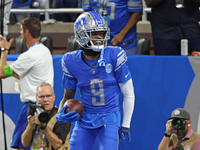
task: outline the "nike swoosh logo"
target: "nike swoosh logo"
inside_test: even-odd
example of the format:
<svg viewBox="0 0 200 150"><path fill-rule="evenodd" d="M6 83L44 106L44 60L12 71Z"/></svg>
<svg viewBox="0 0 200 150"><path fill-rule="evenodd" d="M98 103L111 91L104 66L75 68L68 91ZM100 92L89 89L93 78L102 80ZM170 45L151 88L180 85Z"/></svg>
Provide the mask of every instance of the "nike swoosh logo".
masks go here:
<svg viewBox="0 0 200 150"><path fill-rule="evenodd" d="M126 76L125 74L125 79L129 74L129 72Z"/></svg>

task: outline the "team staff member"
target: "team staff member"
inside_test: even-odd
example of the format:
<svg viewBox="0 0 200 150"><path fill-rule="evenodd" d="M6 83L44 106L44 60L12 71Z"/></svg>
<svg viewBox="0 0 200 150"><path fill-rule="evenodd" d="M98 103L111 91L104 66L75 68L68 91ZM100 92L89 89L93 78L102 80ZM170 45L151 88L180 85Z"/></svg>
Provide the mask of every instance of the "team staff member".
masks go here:
<svg viewBox="0 0 200 150"><path fill-rule="evenodd" d="M55 98L55 94L53 89L50 84L43 82L38 85L37 90L36 97L37 103L43 105L44 107L44 111L49 114L50 119L47 124L45 123L41 123L38 118L36 113L36 111L34 116L29 115L27 118L28 122L28 124L25 130L22 135L22 144L25 146L32 144L31 149L42 148L44 149L42 150L52 150L56 149L63 150L68 150L69 146L69 140L71 124L69 123L61 123L56 122L55 118L56 112L57 114L58 109L54 104Z"/></svg>
<svg viewBox="0 0 200 150"><path fill-rule="evenodd" d="M137 33L136 26L137 22L141 19L143 9L142 4L142 0L100 0L96 1L92 0L82 0L82 7L84 11L94 11L98 13L103 16L104 15L105 15L107 19L105 20L110 20L110 39L108 42L109 45L117 46L121 46L126 52L128 54L135 54L137 49Z"/></svg>
<svg viewBox="0 0 200 150"><path fill-rule="evenodd" d="M41 29L41 25L39 20L33 17L24 19L21 23L21 27L20 33L23 40L26 44L29 50L20 55L16 61L9 66L7 64L7 57L8 51L14 39L12 38L9 42L2 36L0 36L1 57L0 60L0 78L5 78L13 76L19 81L15 84L20 83L16 86L20 87L17 89L20 93L20 97L21 101L24 105L19 115L13 135L12 139L11 148L17 148L21 150L26 149L31 149L28 147L24 147L21 143L21 135L26 127L27 121L27 115L28 103L35 103L36 101L35 97L36 93L36 88L38 84L44 81L52 85L53 87L53 79L54 75L53 66L53 62L51 54L49 49L41 43L39 41L39 37Z"/></svg>
<svg viewBox="0 0 200 150"><path fill-rule="evenodd" d="M176 150L177 147L179 147L178 150L180 149L181 150L180 146L185 150L199 150L200 146L200 135L195 132L194 133L192 129L190 126L191 124L190 115L186 110L181 108L177 108L172 112L171 116L168 120L166 124L166 131L162 140L159 145L158 150ZM183 130L174 130L172 126L172 120L176 118L181 119L185 122L185 129ZM178 141L180 140L181 138L181 145L178 145L179 143ZM173 130L174 134L171 134Z"/></svg>
<svg viewBox="0 0 200 150"><path fill-rule="evenodd" d="M77 121L69 142L70 144L70 150L91 150L97 137L99 141L99 150L117 150L118 148L119 139L129 141L131 140L130 131L130 124L134 107L135 98L131 74L126 64L127 58L125 51L119 47L107 46L107 42L109 38L109 29L105 20L97 13L92 11L90 12L85 12L78 17L74 25L74 31L76 40L81 47L81 50L76 50L65 54L62 59L63 74L64 74L62 83L65 89L63 100L60 103L60 108L62 108L56 118L57 122L68 122ZM81 100L84 106L84 111L81 117L78 113L72 115L74 111L65 114L64 111L68 106L67 105L63 106L66 101L72 97L76 87L79 87L81 94ZM121 126L121 118L119 102L119 97L120 91L122 92L124 97L123 106L123 120Z"/></svg>

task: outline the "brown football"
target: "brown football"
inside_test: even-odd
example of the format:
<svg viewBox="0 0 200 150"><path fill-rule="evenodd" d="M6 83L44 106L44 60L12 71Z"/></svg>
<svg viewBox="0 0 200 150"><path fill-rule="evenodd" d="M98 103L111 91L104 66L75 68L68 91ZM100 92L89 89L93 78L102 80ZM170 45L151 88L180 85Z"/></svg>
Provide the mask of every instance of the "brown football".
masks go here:
<svg viewBox="0 0 200 150"><path fill-rule="evenodd" d="M65 113L71 112L72 111L76 111L74 112L79 113L80 117L82 115L84 108L83 104L78 100L76 99L70 99L68 100L64 103L68 105L69 106L65 109Z"/></svg>

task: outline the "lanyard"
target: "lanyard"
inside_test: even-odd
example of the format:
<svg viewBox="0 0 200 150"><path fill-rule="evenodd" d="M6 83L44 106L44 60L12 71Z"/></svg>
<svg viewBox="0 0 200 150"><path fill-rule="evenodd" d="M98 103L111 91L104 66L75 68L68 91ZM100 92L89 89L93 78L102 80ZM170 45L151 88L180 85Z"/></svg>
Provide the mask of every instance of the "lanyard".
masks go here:
<svg viewBox="0 0 200 150"><path fill-rule="evenodd" d="M40 43L38 42L34 43L29 49L29 50L34 46Z"/></svg>
<svg viewBox="0 0 200 150"><path fill-rule="evenodd" d="M35 141L39 131L40 127L38 125L37 127L34 139L33 145L35 145ZM43 143L45 136L43 133L42 138L42 143Z"/></svg>

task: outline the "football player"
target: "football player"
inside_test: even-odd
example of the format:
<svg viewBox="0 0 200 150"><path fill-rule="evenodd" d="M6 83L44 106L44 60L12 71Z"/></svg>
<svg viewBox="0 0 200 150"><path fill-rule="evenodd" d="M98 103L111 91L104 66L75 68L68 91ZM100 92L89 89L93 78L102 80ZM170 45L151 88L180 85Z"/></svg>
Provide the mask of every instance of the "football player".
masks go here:
<svg viewBox="0 0 200 150"><path fill-rule="evenodd" d="M134 107L135 97L131 74L126 64L127 58L125 51L119 47L107 46L107 42L109 38L109 29L105 20L97 13L90 11L91 12L86 12L80 15L75 22L74 27L75 38L81 47L81 50L76 50L65 54L62 59L63 77L62 83L65 89L63 100L60 103L60 111L56 118L59 123L76 121L69 143L70 143L70 150L91 150L94 144L96 137L98 137L99 143L99 150L118 150L118 141L122 140L131 141L130 130L130 124ZM70 112L65 114L64 111L68 106L64 103L69 99L73 97L76 87L80 88L81 96L81 101L84 106L84 111L81 117L77 112L74 116L75 111ZM120 125L121 121L121 116L120 112L119 99L120 89L124 97L123 104L123 118L122 125Z"/></svg>

